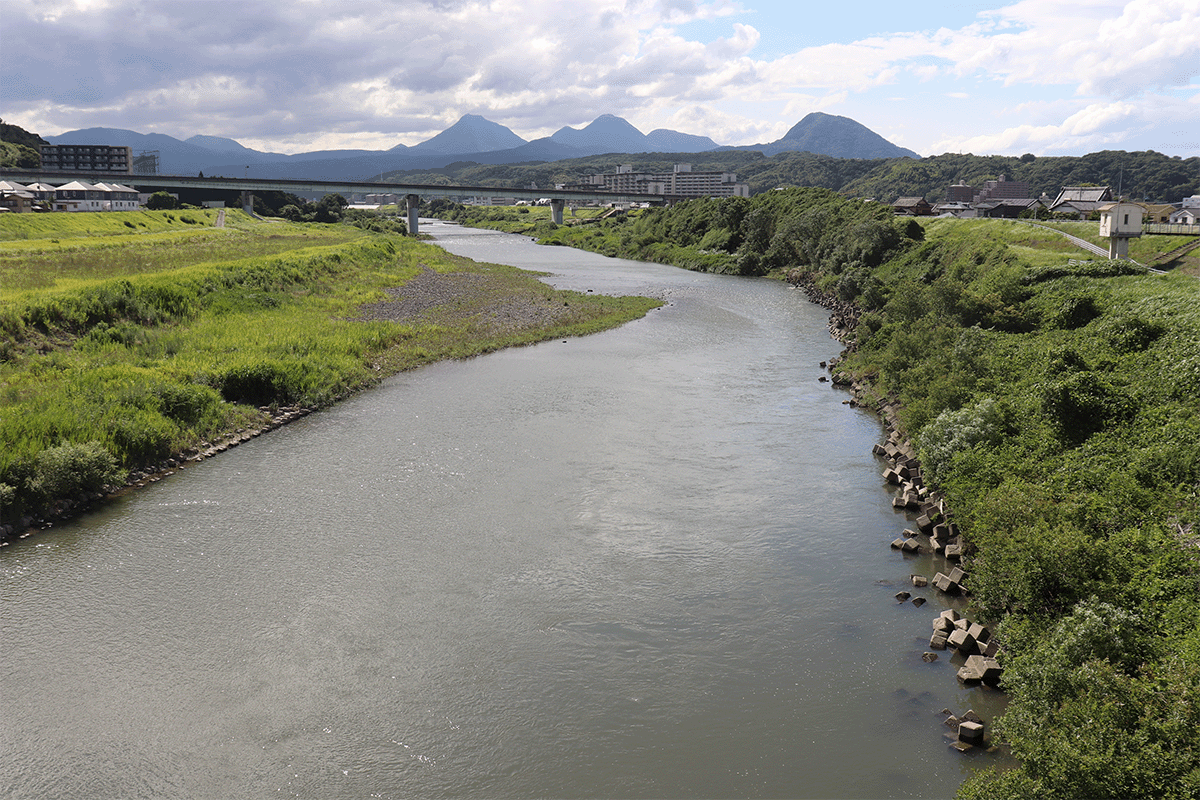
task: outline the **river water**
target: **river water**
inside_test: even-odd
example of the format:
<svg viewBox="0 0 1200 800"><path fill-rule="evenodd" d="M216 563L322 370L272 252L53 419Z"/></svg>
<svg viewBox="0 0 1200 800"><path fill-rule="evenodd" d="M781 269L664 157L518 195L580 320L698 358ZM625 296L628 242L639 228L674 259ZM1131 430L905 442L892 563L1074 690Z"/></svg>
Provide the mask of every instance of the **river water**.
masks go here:
<svg viewBox="0 0 1200 800"><path fill-rule="evenodd" d="M427 223L445 248L465 256L549 271L555 287L664 297L668 305L614 331L422 368L117 500L84 518L0 549L0 795L12 798L946 797L981 759L948 750L939 710L995 712L996 693L959 687L947 652L932 664L920 659L942 601L929 589L923 609L893 599L913 571L932 575L940 566L889 549L907 519L893 510L870 447L882 438L880 423L817 377L840 348L825 331L826 312L780 282L712 276L536 245L524 238Z"/></svg>

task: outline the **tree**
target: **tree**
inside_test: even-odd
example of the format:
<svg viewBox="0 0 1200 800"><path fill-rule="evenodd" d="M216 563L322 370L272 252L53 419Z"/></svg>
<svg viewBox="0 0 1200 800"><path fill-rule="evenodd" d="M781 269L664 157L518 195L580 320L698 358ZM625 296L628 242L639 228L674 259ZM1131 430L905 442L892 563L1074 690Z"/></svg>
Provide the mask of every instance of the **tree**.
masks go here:
<svg viewBox="0 0 1200 800"><path fill-rule="evenodd" d="M339 193L326 194L316 205L315 216L316 221L330 223L340 221L348 204L345 198Z"/></svg>
<svg viewBox="0 0 1200 800"><path fill-rule="evenodd" d="M151 210L169 210L178 208L178 201L174 196L163 190L161 190L152 194L145 204L146 209Z"/></svg>

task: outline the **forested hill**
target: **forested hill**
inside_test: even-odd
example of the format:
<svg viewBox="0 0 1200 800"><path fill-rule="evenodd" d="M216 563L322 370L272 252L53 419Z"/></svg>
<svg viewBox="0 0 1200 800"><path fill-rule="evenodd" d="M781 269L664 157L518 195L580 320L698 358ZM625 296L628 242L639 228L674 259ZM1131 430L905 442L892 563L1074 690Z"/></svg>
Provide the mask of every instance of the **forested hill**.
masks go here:
<svg viewBox="0 0 1200 800"><path fill-rule="evenodd" d="M869 173L838 188L843 194L887 200L900 196L923 196L931 202L945 199L947 187L960 181L977 188L1003 174L1011 181L1029 181L1031 197L1038 197L1044 192L1054 198L1061 186L1106 185L1133 199L1175 201L1200 192L1200 157L1183 159L1154 152L1101 151L1078 157L1036 157L1030 154L1019 157L948 154L921 159L891 159Z"/></svg>
<svg viewBox="0 0 1200 800"><path fill-rule="evenodd" d="M925 158L845 159L804 152L788 152L768 157L753 151L719 151L695 154L616 154L552 162L505 165L487 165L461 161L441 169L387 174L387 181L440 184L551 187L557 183L575 183L586 175L614 171L619 164L631 164L636 171L668 171L681 160L692 164L695 171L730 171L749 184L753 195L779 187L816 187L832 189L846 196L874 198L887 202L901 196L922 196L933 203L944 199L949 186L961 181L976 187L1003 174L1013 181L1029 181L1033 198L1045 192L1052 197L1065 185L1107 185L1131 198L1174 202L1200 192L1200 157L1182 159L1153 152L1102 151L1080 157L990 156L947 154Z"/></svg>

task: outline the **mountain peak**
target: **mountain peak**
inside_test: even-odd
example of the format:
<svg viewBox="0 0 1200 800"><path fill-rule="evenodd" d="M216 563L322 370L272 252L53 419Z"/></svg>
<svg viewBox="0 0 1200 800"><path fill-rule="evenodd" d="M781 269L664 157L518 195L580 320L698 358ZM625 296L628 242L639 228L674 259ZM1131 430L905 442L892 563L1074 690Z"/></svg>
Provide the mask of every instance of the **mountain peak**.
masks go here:
<svg viewBox="0 0 1200 800"><path fill-rule="evenodd" d="M594 154L611 153L635 153L647 151L646 138L639 130L623 118L610 114L603 114L581 129L577 129L567 126L554 133L550 138L554 142Z"/></svg>
<svg viewBox="0 0 1200 800"><path fill-rule="evenodd" d="M921 157L912 151L893 144L860 123L847 117L832 115L821 112L810 112L773 145L776 153L786 150L801 150L843 158L879 158L905 156L916 158ZM772 155L764 150L764 154Z"/></svg>
<svg viewBox="0 0 1200 800"><path fill-rule="evenodd" d="M480 115L464 114L455 124L431 138L409 149L416 152L437 153L479 153L510 149L526 144L526 141L506 127L488 120Z"/></svg>

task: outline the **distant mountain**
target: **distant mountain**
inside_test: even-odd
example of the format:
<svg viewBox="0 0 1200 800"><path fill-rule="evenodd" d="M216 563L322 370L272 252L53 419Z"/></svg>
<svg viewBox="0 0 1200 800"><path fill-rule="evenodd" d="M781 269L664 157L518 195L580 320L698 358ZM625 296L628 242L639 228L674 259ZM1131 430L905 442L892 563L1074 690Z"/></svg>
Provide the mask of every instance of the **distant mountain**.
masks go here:
<svg viewBox="0 0 1200 800"><path fill-rule="evenodd" d="M200 147L217 152L233 152L237 153L244 152L252 153L256 152L247 148L235 140L223 137L200 135L196 135L184 140L187 144L191 144Z"/></svg>
<svg viewBox="0 0 1200 800"><path fill-rule="evenodd" d="M687 153L700 152L718 148L717 144L707 137L696 136L663 129L656 130L649 135L644 134L626 120L610 114L604 114L582 129L563 127L550 137L551 141L576 151L578 157L614 153L671 152Z"/></svg>
<svg viewBox="0 0 1200 800"><path fill-rule="evenodd" d="M709 137L687 134L665 129L657 129L646 135L646 141L650 152L675 153L693 153L704 152L716 149L720 146Z"/></svg>
<svg viewBox="0 0 1200 800"><path fill-rule="evenodd" d="M456 154L490 152L516 148L528 142L504 126L490 121L481 116L468 114L460 118L454 125L426 141L407 149L411 152ZM400 145L395 150L404 146Z"/></svg>
<svg viewBox="0 0 1200 800"><path fill-rule="evenodd" d="M44 138L52 144L105 144L131 147L135 151L157 150L162 175L215 175L306 180L358 180L387 172L441 168L456 161L483 164L517 164L583 158L607 154L694 154L732 149L761 151L768 156L787 151L806 151L843 158L868 159L918 155L896 146L851 119L812 112L775 143L735 148L721 147L709 138L659 128L647 135L622 118L606 113L581 129L563 127L549 137L527 142L509 129L477 115L465 115L449 128L412 148L399 144L389 150L325 150L286 155L253 150L228 137L197 135L183 141L159 133L143 134L123 129L91 128Z"/></svg>
<svg viewBox="0 0 1200 800"><path fill-rule="evenodd" d="M769 156L782 152L803 151L840 158L868 159L901 157L920 158L917 153L893 144L861 124L849 118L816 112L807 115L780 139L772 143L740 147L736 149L758 150Z"/></svg>
<svg viewBox="0 0 1200 800"><path fill-rule="evenodd" d="M608 153L633 153L645 151L645 135L624 119L610 114L604 114L582 129L578 130L570 127L564 127L555 132L550 138L554 142L571 148L582 154L593 155Z"/></svg>

